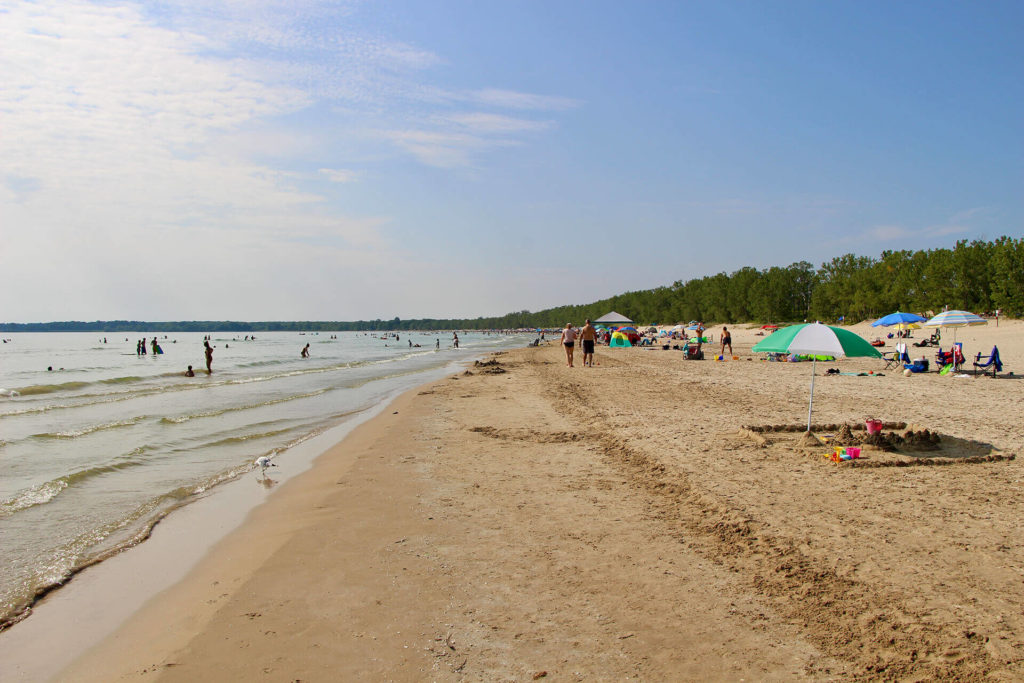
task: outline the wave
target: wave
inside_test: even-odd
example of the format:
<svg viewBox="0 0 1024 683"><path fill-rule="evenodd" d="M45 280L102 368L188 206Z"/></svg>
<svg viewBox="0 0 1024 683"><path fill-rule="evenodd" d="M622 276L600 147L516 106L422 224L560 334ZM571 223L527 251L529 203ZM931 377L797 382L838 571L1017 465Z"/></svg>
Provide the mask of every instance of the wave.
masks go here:
<svg viewBox="0 0 1024 683"><path fill-rule="evenodd" d="M0 607L0 632L28 616L33 606L51 592L65 585L79 573L147 540L156 526L172 512L198 499L212 489L251 471L251 455L242 462L202 480L180 486L145 502L124 517L88 531L62 547L54 549L53 562L36 574L27 590ZM11 500L0 504L0 518L9 514L8 510L20 502L21 509L48 502L69 486L88 478L143 463L136 460L92 468L39 485ZM296 436L283 445L264 451L261 455L274 457L325 432L331 425L321 425ZM213 444L251 439L262 435L228 438ZM139 455L151 448L142 446L124 457ZM333 416L339 418L363 410L359 409ZM280 430L272 433L282 433L289 430Z"/></svg>
<svg viewBox="0 0 1024 683"><path fill-rule="evenodd" d="M50 384L32 385L20 388L15 390L23 396L36 395L54 393L62 391L71 391L89 386L92 383L81 381L74 381L56 384Z"/></svg>
<svg viewBox="0 0 1024 683"><path fill-rule="evenodd" d="M435 353L432 349L423 349L389 358L355 361L246 377L229 378L218 381L208 381L130 388L118 391L98 393L83 393L70 397L73 401L56 404L34 405L0 413L0 417L67 409L133 399L138 397L167 392L211 389L228 385L242 385L299 376L332 372L368 366L401 362L417 356ZM149 381L161 377L176 377L181 375L178 371L150 377L129 376L86 382L72 382L60 384L30 386L19 390L22 394L39 396L57 392L74 390L97 384L111 385L115 386ZM259 360L254 366L264 362Z"/></svg>
<svg viewBox="0 0 1024 683"><path fill-rule="evenodd" d="M104 384L120 384L144 381L146 378L138 376L125 376L123 377L118 377L99 380L99 383ZM174 374L180 374L179 372Z"/></svg>
<svg viewBox="0 0 1024 683"><path fill-rule="evenodd" d="M75 430L70 430L53 433L45 433L33 434L31 438L42 439L71 439L83 436L100 431L135 425L147 418L147 416L139 416L119 421L108 423L92 425Z"/></svg>
<svg viewBox="0 0 1024 683"><path fill-rule="evenodd" d="M279 429L273 429L266 431L249 433L226 437L215 441L204 443L200 448L221 447L253 440L273 437L293 431L295 427L286 427ZM264 424L273 424L271 423L261 423ZM263 426L261 425L252 425L255 426Z"/></svg>
<svg viewBox="0 0 1024 683"><path fill-rule="evenodd" d="M180 424L195 419L220 416L228 413L255 409L263 407L321 395L331 389L322 389L316 391L293 395L250 404L207 411L201 413L187 414L174 417L164 417L159 421L164 424Z"/></svg>
<svg viewBox="0 0 1024 683"><path fill-rule="evenodd" d="M144 464L144 460L130 459L125 459L118 462L86 468L37 485L22 491L13 497L0 503L0 518L7 517L22 510L48 503L69 487L78 484L92 478ZM144 446L130 452L125 458L131 458L136 455L140 455L149 448Z"/></svg>

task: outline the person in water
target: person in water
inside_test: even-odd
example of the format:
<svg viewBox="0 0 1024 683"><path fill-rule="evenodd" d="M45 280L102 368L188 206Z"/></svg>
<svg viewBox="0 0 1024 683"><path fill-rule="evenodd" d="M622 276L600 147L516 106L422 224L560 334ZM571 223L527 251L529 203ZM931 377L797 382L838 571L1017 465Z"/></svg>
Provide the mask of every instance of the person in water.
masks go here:
<svg viewBox="0 0 1024 683"><path fill-rule="evenodd" d="M213 349L209 342L210 341L204 341L206 366L208 374L212 374L212 367Z"/></svg>
<svg viewBox="0 0 1024 683"><path fill-rule="evenodd" d="M185 373L184 373L186 377L194 377L195 375L192 365L189 365Z"/></svg>
<svg viewBox="0 0 1024 683"><path fill-rule="evenodd" d="M302 350L300 354L302 358L308 358L309 356L309 348L310 346L308 342Z"/></svg>

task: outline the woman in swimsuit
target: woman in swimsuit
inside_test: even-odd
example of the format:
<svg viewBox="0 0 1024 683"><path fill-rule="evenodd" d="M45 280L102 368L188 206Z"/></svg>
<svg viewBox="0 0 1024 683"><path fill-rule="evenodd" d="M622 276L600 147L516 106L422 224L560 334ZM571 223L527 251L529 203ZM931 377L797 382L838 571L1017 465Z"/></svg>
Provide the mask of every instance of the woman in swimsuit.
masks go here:
<svg viewBox="0 0 1024 683"><path fill-rule="evenodd" d="M566 355L568 367L573 367L573 363L574 345L577 334L571 323L568 323L562 332L561 339Z"/></svg>

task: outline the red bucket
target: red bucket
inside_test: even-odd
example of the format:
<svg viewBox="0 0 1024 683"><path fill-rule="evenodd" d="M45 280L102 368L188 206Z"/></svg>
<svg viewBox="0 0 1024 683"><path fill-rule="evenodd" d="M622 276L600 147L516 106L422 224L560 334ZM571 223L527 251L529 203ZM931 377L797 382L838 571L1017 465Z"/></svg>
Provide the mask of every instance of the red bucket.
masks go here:
<svg viewBox="0 0 1024 683"><path fill-rule="evenodd" d="M869 435L877 434L881 432L883 426L883 422L879 420L874 419L866 420L866 428Z"/></svg>

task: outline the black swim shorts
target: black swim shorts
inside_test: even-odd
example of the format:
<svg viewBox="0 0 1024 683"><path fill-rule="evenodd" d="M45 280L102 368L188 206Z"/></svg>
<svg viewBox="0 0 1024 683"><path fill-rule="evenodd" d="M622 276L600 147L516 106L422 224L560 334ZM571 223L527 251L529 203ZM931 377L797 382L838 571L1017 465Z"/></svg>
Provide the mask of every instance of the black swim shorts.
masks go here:
<svg viewBox="0 0 1024 683"><path fill-rule="evenodd" d="M574 342L563 342L564 346L570 348L574 347Z"/></svg>
<svg viewBox="0 0 1024 683"><path fill-rule="evenodd" d="M594 340L590 340L584 339L582 341L584 354L594 354L594 347L595 343Z"/></svg>

